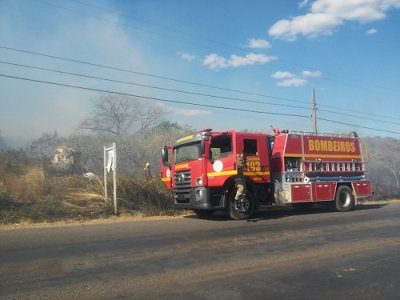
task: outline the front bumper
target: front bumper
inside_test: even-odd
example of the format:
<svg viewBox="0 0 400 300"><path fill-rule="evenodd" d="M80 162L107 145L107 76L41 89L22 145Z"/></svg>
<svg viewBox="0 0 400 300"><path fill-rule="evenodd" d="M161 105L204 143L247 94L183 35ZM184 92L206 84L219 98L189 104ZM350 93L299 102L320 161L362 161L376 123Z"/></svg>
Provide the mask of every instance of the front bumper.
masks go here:
<svg viewBox="0 0 400 300"><path fill-rule="evenodd" d="M178 209L186 209L207 210L221 208L220 203L218 199L221 195L216 195L212 189L205 187L196 187L185 193L181 193L178 191L174 191L174 207ZM217 199L218 201L214 201Z"/></svg>

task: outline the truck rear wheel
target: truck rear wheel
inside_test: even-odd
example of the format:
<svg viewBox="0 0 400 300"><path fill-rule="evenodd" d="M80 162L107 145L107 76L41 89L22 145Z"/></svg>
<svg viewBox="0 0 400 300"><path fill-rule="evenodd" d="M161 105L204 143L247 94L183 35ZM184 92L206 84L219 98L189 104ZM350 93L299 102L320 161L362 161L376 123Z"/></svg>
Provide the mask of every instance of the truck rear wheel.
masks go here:
<svg viewBox="0 0 400 300"><path fill-rule="evenodd" d="M234 189L230 192L229 197L229 203L228 212L230 217L235 220L243 220L249 218L253 213L255 209L255 203L254 196L247 189L246 194L246 198L241 201L239 201L235 200L235 198L236 190Z"/></svg>
<svg viewBox="0 0 400 300"><path fill-rule="evenodd" d="M351 188L345 185L342 185L337 188L334 204L334 207L336 211L345 212L349 211L353 208L354 204L354 197Z"/></svg>

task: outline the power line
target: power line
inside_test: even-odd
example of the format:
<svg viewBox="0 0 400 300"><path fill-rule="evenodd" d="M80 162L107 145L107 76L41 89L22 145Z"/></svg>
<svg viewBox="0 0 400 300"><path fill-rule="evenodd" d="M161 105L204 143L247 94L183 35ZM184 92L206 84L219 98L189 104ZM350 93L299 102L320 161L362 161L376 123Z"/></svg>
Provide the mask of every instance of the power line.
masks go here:
<svg viewBox="0 0 400 300"><path fill-rule="evenodd" d="M382 90L391 94L395 94L397 95L400 91L399 89L386 87L381 85L374 82L369 82L357 79L352 78L349 76L344 75L340 75L337 79L330 77L321 77L321 79L340 83L352 86L361 87L369 89L373 89L373 87L378 88L376 89Z"/></svg>
<svg viewBox="0 0 400 300"><path fill-rule="evenodd" d="M251 100L239 98L214 95L210 94L193 92L189 91L175 89L143 84L136 83L134 82L117 80L109 78L100 77L89 75L64 71L60 70L52 69L41 67L14 63L0 60L0 63L20 67L41 70L50 72L86 78L99 80L116 83L127 84L142 87L160 90L174 92L182 93L190 95L202 96L207 97L226 100L239 101L237 102L253 103L265 105L278 106L288 108L309 109L309 107L302 106L298 106L283 104Z"/></svg>
<svg viewBox="0 0 400 300"><path fill-rule="evenodd" d="M308 104L308 102L296 99L287 98L264 94L240 90L221 87L207 84L190 81L183 80L171 77L157 75L149 73L140 72L122 68L100 64L76 59L59 56L43 53L10 47L0 44L0 48L11 51L34 55L44 57L65 61L74 63L87 65L105 69L129 73L137 75L166 80L174 82L187 84L195 86L210 88L223 91L233 92L245 95L256 96L264 98L280 100L289 102L300 103ZM346 109L347 112L353 112L359 114L364 114L370 117L372 116L397 120L399 119L394 117L375 114L367 114L364 112ZM326 107L338 110L342 113L342 108L337 108L333 106L327 105L317 105L320 107Z"/></svg>
<svg viewBox="0 0 400 300"><path fill-rule="evenodd" d="M114 91L103 89L91 88L82 86L67 84L56 82L35 79L31 78L14 76L0 73L0 76L7 78L27 81L32 82L52 85L78 89L90 91L97 92L112 94L123 96L135 97L137 98L150 100L171 103L182 104L203 107L220 109L234 111L254 113L260 114L273 115L287 116L292 117L309 118L309 116L296 114L270 112L245 109L234 108L216 105L202 104L186 101L182 101L160 98L140 95L128 93Z"/></svg>
<svg viewBox="0 0 400 300"><path fill-rule="evenodd" d="M125 14L118 13L113 10L99 6L86 3L76 0L72 0L75 2L88 7L91 7L105 11L110 12L121 17L131 19L137 20L144 23L171 31L172 31L189 36L193 36L204 40L212 43L220 45L227 49L232 48L243 50L234 45L230 45L216 41L210 39L197 34L189 33L178 29L163 25L157 24ZM362 86L371 89L371 85L377 88L386 92L390 89L397 94L400 91L397 89L390 88L371 82L361 81L342 74L339 78L341 77L345 80L340 80L329 77L321 77L322 80L334 81L338 82L342 81L342 83L349 85L358 86ZM74 10L63 6L53 4L43 0L33 0L41 3L75 13L92 17L110 22L118 23L114 21L106 18ZM158 35L169 39L173 39L182 42L188 43L193 45L197 47L205 48L210 50L214 50L214 48L205 46L201 44L194 43L190 41L184 40L171 36L143 29L136 28L129 24L127 24L136 30ZM295 65L302 68L307 68L307 67L296 62L288 61L291 66ZM270 65L281 65L278 63L273 63ZM344 77L348 78L352 81L350 81Z"/></svg>
<svg viewBox="0 0 400 300"><path fill-rule="evenodd" d="M341 111L340 114L342 116L347 116L364 120L367 120L377 122L385 123L389 124L400 125L400 123L391 121L374 119L372 118L368 118L364 116L357 115L348 113ZM330 110L320 109L318 109L318 111L332 113L337 115L338 113L338 112ZM374 115L377 116L379 115Z"/></svg>
<svg viewBox="0 0 400 300"><path fill-rule="evenodd" d="M321 107L325 107L337 110L336 112L335 111L325 110L321 110L319 111L324 111L334 113L338 113L346 115L348 111L349 112L358 113L356 114L368 116L368 118L369 120L371 116L374 116L379 118L383 118L395 120L399 120L399 118L398 117L386 116L387 115L373 114L369 113L355 110L350 110L346 109L346 110L347 112L343 113L343 107L340 108L328 105L318 105ZM383 120L382 122L384 122ZM389 122L388 120L387 122Z"/></svg>
<svg viewBox="0 0 400 300"><path fill-rule="evenodd" d="M306 109L308 111L309 107L282 104L252 100L230 97L219 96L210 94L200 93L168 88L156 86L141 84L133 82L128 81L124 81L101 77L77 73L69 72L41 67L14 63L0 60L0 63L20 67L41 70L56 73L74 76L105 81L110 82L117 83L126 84L149 88L154 89L187 94L207 97L226 100L229 100L247 103L253 103L265 105L278 106L288 108ZM400 123L389 121L366 118L358 115L341 112L341 116L349 116L355 118L396 125L400 125ZM319 111L337 114L337 112L323 109L319 109Z"/></svg>
<svg viewBox="0 0 400 300"><path fill-rule="evenodd" d="M323 118L318 118L318 120L319 120L331 123L346 125L351 127L355 127L365 129L376 131L389 133L396 134L400 134L400 132L397 132L384 129L379 129L365 126L359 125L357 125L340 121L327 119Z"/></svg>
<svg viewBox="0 0 400 300"><path fill-rule="evenodd" d="M144 76L165 80L181 83L220 90L261 97L266 98L281 100L290 102L294 102L309 103L305 101L275 96L245 91L234 89L226 88L213 85L206 84L183 80L178 79L170 77L163 76L147 73L135 71L127 69L121 68L80 60L58 56L47 54L26 50L9 47L0 44L0 48L12 51L23 53L55 59L60 60L81 64L123 72Z"/></svg>
<svg viewBox="0 0 400 300"><path fill-rule="evenodd" d="M309 119L309 116L296 114L278 113L245 109L241 109L222 106L214 105L202 104L186 101L180 101L161 98L145 96L102 89L92 88L81 86L49 81L33 79L33 78L22 77L14 76L9 75L0 73L1 77L38 83L51 85L77 89L89 91L132 97L156 101L179 104L183 104L192 106L212 108L233 111L271 115L287 116L290 117L305 118ZM400 132L391 131L389 130L370 127L354 124L323 118L318 118L318 120L338 124L359 128L388 133L395 134L400 134Z"/></svg>

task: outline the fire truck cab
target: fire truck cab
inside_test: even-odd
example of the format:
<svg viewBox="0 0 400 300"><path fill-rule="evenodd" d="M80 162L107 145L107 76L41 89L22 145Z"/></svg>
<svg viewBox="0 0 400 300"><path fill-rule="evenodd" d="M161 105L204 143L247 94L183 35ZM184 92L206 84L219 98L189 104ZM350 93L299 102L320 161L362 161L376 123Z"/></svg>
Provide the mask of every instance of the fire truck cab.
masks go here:
<svg viewBox="0 0 400 300"><path fill-rule="evenodd" d="M234 130L222 132L214 132L210 129L205 129L194 134L178 139L173 146L165 146L162 151L161 176L167 188L172 189L174 196L174 204L176 208L191 209L200 216L209 216L217 210L226 210L233 219L242 219L250 217L259 205L292 205L297 208L309 207L316 202L331 202L339 212L350 210L357 202L357 198L371 196L371 182L366 179L358 137L321 136L275 130L275 134L271 135L259 133L238 132ZM246 196L241 206L234 198L236 192L235 181L237 175L236 156L243 153L246 158L246 166L243 171L246 182Z"/></svg>

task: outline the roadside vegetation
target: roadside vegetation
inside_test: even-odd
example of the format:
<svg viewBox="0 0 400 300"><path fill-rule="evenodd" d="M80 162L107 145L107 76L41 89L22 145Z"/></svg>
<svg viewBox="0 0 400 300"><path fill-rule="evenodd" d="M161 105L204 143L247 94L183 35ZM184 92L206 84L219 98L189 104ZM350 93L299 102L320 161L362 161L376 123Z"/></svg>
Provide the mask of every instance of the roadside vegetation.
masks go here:
<svg viewBox="0 0 400 300"><path fill-rule="evenodd" d="M111 203L112 195L112 183L110 178L108 184L108 201L106 202L104 196L104 185L102 172L82 172L82 174L54 174L49 167L47 159L39 163L30 158L24 150L9 150L0 152L0 224L27 222L48 222L73 219L77 220L109 217L113 215L113 208ZM157 172L153 172L150 177L144 177L139 166L137 171L132 167L130 174L121 173L117 178L117 190L119 213L123 215L157 215L174 214L170 193L164 188Z"/></svg>
<svg viewBox="0 0 400 300"><path fill-rule="evenodd" d="M102 98L96 99L92 116L82 121L80 128L75 134L63 138L55 132L45 133L24 149L12 149L0 135L0 224L12 224L24 222L51 222L63 220L83 220L109 217L113 215L113 208L110 200L106 202L104 197L103 166L103 146L108 146L115 142L117 146L118 160L117 195L120 215L137 216L171 215L176 214L172 206L172 196L160 180L159 166L160 162L160 149L166 144L173 143L176 139L194 131L193 128L162 120L163 112L161 108L123 98ZM380 137L365 137L363 141L363 151L367 165L368 177L373 181L374 199L378 200L396 198L400 198L400 140ZM144 175L143 168L146 163L150 163L150 174ZM112 186L110 177L108 199L112 199Z"/></svg>
<svg viewBox="0 0 400 300"><path fill-rule="evenodd" d="M165 144L173 142L179 137L193 131L192 128L163 120L163 107L122 97L100 97L94 100L94 109L91 116L82 121L77 132L67 137L60 136L55 132L47 132L23 149L13 149L7 146L6 142L0 135L0 224L27 222L50 222L64 220L78 220L111 217L114 213L111 201L112 197L112 175L109 176L108 189L108 202L104 198L103 157L103 147L116 143L118 156L117 196L120 215L169 215L177 213L173 210L171 195L160 180L160 150ZM145 163L150 163L149 175L145 176L143 170Z"/></svg>
<svg viewBox="0 0 400 300"><path fill-rule="evenodd" d="M104 198L104 184L101 178L93 175L89 178L79 175L69 175L57 177L50 176L44 172L43 168L36 166L28 166L19 174L13 174L1 172L0 179L0 224L12 224L24 222L51 222L65 220L81 220L101 218L108 218L114 214L112 203L112 195L109 191L108 202ZM157 177L146 180L139 178L135 179L127 176L117 176L117 188L119 215L143 216L164 215L176 214L172 207L171 196ZM2 153L1 158L7 157L10 153ZM110 192L112 183L108 182Z"/></svg>

